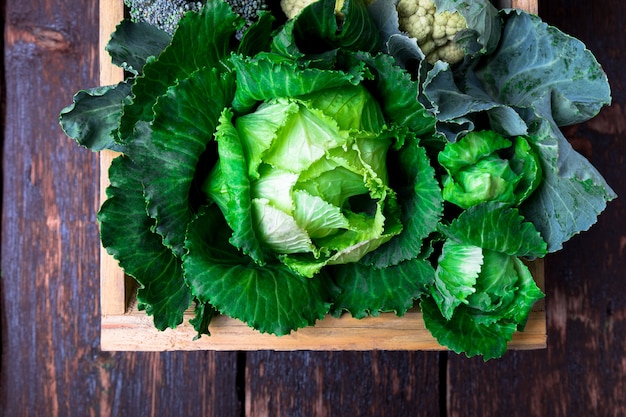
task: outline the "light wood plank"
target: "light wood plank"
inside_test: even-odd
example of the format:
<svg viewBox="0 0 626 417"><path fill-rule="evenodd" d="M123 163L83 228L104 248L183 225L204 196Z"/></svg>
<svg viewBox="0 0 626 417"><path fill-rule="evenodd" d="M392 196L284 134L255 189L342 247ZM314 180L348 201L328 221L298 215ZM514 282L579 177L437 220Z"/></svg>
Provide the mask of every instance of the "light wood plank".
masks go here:
<svg viewBox="0 0 626 417"><path fill-rule="evenodd" d="M99 4L99 51L100 85L113 85L123 80L124 74L122 69L112 64L108 54L105 48L116 26L123 18L124 9L123 0L101 0ZM124 314L126 310L126 285L124 273L114 258L107 253L105 249L101 247L100 251L101 313L104 316L112 314ZM106 189L109 184L107 172L112 160L116 155L113 151L103 151L99 153L100 171L100 201L103 202L106 198Z"/></svg>
<svg viewBox="0 0 626 417"><path fill-rule="evenodd" d="M512 7L522 9L530 13L538 14L538 0L512 0L511 3Z"/></svg>
<svg viewBox="0 0 626 417"><path fill-rule="evenodd" d="M312 327L303 328L289 335L278 337L267 334L262 334L239 321L221 315L212 321L210 328L211 336L204 336L195 341L196 331L186 322L175 329L159 331L154 328L151 318L141 311L132 310L125 315L111 315L103 317L101 348L107 350L155 351L166 350L210 350L233 351L273 350L277 351L296 350L444 350L424 326L421 312L417 310L408 312L404 317L398 317L391 313L385 313L378 317L370 317L360 320L355 319L347 315L339 318L327 317ZM530 316L524 332L515 334L509 345L511 349L521 350L545 348L546 344L546 323L544 311L533 311ZM190 314L185 319L192 318Z"/></svg>

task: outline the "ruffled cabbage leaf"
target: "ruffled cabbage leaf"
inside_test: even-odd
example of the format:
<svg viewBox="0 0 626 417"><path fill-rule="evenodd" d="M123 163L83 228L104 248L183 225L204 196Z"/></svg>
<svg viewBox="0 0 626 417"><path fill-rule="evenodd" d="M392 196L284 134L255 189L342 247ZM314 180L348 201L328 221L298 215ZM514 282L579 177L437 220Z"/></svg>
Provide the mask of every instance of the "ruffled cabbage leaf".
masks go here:
<svg viewBox="0 0 626 417"><path fill-rule="evenodd" d="M521 261L521 257L544 256L547 250L547 245L532 223L524 221L518 210L503 203L489 202L468 209L448 225L442 225L441 229L446 238L435 272L434 284L431 288L431 297L424 297L420 304L426 326L437 340L456 352L464 352L467 356L482 355L485 360L502 356L514 332L523 329L533 305L544 296L536 284L527 266Z"/></svg>

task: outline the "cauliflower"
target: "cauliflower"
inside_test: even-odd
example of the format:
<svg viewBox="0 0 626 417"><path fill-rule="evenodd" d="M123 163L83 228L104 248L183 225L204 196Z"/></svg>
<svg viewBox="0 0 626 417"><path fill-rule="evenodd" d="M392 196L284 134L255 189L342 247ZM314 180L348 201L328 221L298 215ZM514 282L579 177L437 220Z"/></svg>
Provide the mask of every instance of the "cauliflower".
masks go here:
<svg viewBox="0 0 626 417"><path fill-rule="evenodd" d="M464 56L464 50L453 41L457 33L467 28L467 24L463 16L456 12L445 11L441 13L437 12L435 4L432 0L399 0L397 7L400 29L416 39L419 46L426 56L427 61L431 63L441 60L452 64L460 62Z"/></svg>
<svg viewBox="0 0 626 417"><path fill-rule="evenodd" d="M281 8L285 14L288 19L292 19L303 9L307 6L317 1L318 0L281 0L280 2ZM340 14L345 0L337 0L335 6L335 13Z"/></svg>

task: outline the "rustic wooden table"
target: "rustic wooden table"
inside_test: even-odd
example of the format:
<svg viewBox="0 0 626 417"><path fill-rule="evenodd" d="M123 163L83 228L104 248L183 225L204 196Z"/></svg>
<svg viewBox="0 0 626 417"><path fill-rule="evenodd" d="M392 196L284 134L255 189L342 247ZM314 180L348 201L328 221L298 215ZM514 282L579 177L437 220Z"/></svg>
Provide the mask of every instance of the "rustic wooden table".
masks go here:
<svg viewBox="0 0 626 417"><path fill-rule="evenodd" d="M95 216L98 206L99 158L65 138L57 123L58 113L78 88L98 84L98 0L8 0L1 3L5 26L2 107L4 118L0 301L0 414L7 417L24 416L281 416L626 416L626 269L624 263L626 232L624 200L613 201L592 230L572 239L561 252L546 259L548 348L538 351L511 351L502 359L486 363L445 352L163 352L111 353L99 349L99 247ZM613 87L614 104L588 123L565 130L574 145L598 167L619 195L626 196L624 150L626 90L625 24L626 4L622 1L549 0L540 3L539 13L546 21L583 40L603 64Z"/></svg>

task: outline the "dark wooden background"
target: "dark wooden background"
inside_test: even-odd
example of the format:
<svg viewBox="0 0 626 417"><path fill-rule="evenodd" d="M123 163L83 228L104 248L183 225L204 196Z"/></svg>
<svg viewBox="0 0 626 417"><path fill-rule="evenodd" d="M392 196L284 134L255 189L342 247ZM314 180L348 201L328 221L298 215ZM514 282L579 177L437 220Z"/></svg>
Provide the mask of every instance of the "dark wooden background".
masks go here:
<svg viewBox="0 0 626 417"><path fill-rule="evenodd" d="M623 199L612 202L595 227L571 240L562 252L548 257L546 273L549 347L538 351L510 352L502 359L486 363L445 352L276 352L108 353L99 351L98 238L96 226L98 158L65 138L57 123L58 113L77 89L98 84L98 9L97 0L7 0L1 2L4 27L3 79L1 84L3 125L0 309L1 346L0 397L1 416L221 416L441 416L626 416L626 282L624 258L626 227ZM603 64L613 86L614 104L593 121L566 129L569 139L600 169L617 193L626 198L625 134L626 78L626 3L622 0L542 0L539 12L546 21L583 40Z"/></svg>

